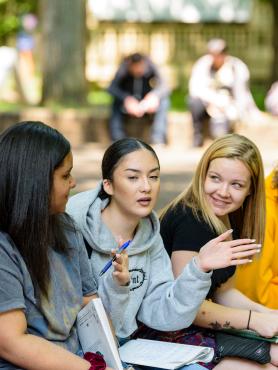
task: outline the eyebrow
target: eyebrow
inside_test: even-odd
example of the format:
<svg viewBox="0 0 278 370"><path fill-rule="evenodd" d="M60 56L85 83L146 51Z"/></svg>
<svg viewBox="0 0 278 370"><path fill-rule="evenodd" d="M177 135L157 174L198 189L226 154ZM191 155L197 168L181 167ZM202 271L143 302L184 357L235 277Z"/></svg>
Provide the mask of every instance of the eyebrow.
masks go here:
<svg viewBox="0 0 278 370"><path fill-rule="evenodd" d="M138 173L139 173L143 172L137 169L129 168L128 168L123 171L132 171ZM148 172L150 173L156 171L160 171L160 169L161 168L157 167L152 169Z"/></svg>

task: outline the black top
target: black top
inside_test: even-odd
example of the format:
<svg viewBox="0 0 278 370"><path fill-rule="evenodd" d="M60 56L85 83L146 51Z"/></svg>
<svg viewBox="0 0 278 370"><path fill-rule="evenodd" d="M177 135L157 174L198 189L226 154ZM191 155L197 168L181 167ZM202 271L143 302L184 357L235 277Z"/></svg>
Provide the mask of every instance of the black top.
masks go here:
<svg viewBox="0 0 278 370"><path fill-rule="evenodd" d="M216 232L212 230L208 224L200 217L200 220L196 219L192 212L191 208L182 206L180 203L173 209L168 210L161 223L161 234L166 249L170 257L173 251L178 251L182 250L199 252L200 248L213 238L217 237ZM212 276L212 284L209 292L206 298L212 298L216 289L229 279L235 272L235 266L230 266L230 267L214 270Z"/></svg>
<svg viewBox="0 0 278 370"><path fill-rule="evenodd" d="M124 60L119 67L117 72L108 89L108 92L118 100L122 101L128 96L133 96L139 100L141 100L151 91L156 93L159 98L161 98L168 95L168 89L157 68L149 58L145 57L145 61L146 65L144 75L140 78L136 78L129 72L127 60Z"/></svg>

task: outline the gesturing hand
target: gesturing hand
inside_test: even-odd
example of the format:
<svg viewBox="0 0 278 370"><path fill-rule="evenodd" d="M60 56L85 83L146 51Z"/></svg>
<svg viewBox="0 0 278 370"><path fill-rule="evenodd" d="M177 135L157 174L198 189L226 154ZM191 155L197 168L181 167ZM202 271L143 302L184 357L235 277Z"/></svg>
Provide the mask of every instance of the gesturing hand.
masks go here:
<svg viewBox="0 0 278 370"><path fill-rule="evenodd" d="M261 245L259 244L254 244L255 240L251 239L247 239L227 240L230 236L232 230L228 230L219 236L211 240L202 247L196 259L197 264L199 265L200 269L206 272L214 269L225 268L225 267L239 265L248 263L253 261L249 258L260 251Z"/></svg>

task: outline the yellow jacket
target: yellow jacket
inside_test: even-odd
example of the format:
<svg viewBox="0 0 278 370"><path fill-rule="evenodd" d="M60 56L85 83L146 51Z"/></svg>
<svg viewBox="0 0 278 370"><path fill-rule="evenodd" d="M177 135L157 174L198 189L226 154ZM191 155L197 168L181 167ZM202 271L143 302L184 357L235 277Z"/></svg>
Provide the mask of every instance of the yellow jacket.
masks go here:
<svg viewBox="0 0 278 370"><path fill-rule="evenodd" d="M278 189L273 189L272 182L273 171L266 179L266 211L267 209L266 223L265 240L262 251L259 257L254 257L252 263L237 268L236 277L236 287L251 299L268 307L278 309Z"/></svg>

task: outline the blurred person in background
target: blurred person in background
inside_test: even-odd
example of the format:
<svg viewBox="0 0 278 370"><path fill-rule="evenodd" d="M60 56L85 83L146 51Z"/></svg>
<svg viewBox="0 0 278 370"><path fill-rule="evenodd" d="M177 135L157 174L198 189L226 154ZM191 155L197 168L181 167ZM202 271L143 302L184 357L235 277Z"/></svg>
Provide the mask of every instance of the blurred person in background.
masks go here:
<svg viewBox="0 0 278 370"><path fill-rule="evenodd" d="M36 29L38 21L36 16L30 13L26 13L21 18L21 28L17 36L16 42L16 46L18 53L18 64L19 74L27 101L30 103L36 103L37 98L36 93L35 84L35 56L34 58L35 40L34 33Z"/></svg>
<svg viewBox="0 0 278 370"><path fill-rule="evenodd" d="M189 82L189 108L192 116L193 124L193 147L202 147L204 139L204 127L206 119L209 119L209 128L210 136L214 139L233 131L233 123L247 117L250 119L252 115L257 115L259 111L255 104L249 88L249 71L246 65L238 58L228 54L225 40L218 38L209 40L207 46L207 54L198 59L193 67Z"/></svg>
<svg viewBox="0 0 278 370"><path fill-rule="evenodd" d="M18 55L17 51L14 47L6 46L1 46L0 49L0 98L3 100L13 102L19 99L25 101L25 97L22 86L20 76L19 78L18 61ZM14 81L14 88L10 81Z"/></svg>
<svg viewBox="0 0 278 370"><path fill-rule="evenodd" d="M109 126L112 141L115 141L124 138L126 135L123 125L124 116L130 116L138 118L142 118L146 115L153 117L151 139L152 144L166 144L167 116L167 111L169 106L168 89L157 68L151 60L146 56L140 53L135 53L126 57L121 64L112 82L108 89L109 92L114 98Z"/></svg>
<svg viewBox="0 0 278 370"><path fill-rule="evenodd" d="M278 116L278 80L271 85L271 86L270 90L269 90L265 99L265 107L268 112L275 116Z"/></svg>

